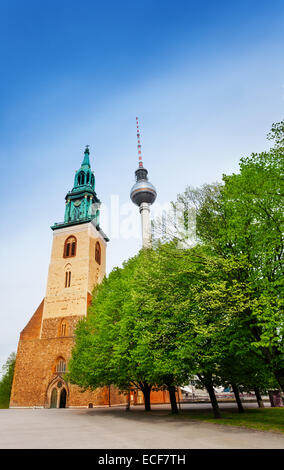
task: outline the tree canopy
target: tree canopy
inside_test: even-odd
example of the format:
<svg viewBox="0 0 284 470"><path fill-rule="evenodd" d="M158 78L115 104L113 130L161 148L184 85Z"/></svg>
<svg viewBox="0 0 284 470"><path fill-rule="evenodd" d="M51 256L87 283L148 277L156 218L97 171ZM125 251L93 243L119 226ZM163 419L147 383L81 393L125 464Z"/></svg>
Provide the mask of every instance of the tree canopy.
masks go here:
<svg viewBox="0 0 284 470"><path fill-rule="evenodd" d="M14 352L12 353L11 353L6 362L3 366L2 369L2 376L0 382L0 408L8 408L9 406L11 390L14 372L16 356Z"/></svg>

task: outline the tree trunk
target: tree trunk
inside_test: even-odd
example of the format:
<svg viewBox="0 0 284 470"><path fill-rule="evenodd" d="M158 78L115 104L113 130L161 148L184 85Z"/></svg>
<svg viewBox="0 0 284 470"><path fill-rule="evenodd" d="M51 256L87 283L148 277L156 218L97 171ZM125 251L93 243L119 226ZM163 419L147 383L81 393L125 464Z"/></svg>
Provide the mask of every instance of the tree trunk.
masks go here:
<svg viewBox="0 0 284 470"><path fill-rule="evenodd" d="M167 387L169 392L171 405L171 409L173 414L177 414L178 413L178 409L176 399L176 395L175 386L172 385Z"/></svg>
<svg viewBox="0 0 284 470"><path fill-rule="evenodd" d="M221 415L218 403L213 386L212 381L207 381L205 382L207 383L203 382L210 397L210 399L212 406L215 419L216 418L221 418Z"/></svg>
<svg viewBox="0 0 284 470"><path fill-rule="evenodd" d="M240 398L238 386L237 385L232 383L232 388L234 393L238 408L239 413L243 413L244 411L244 409Z"/></svg>
<svg viewBox="0 0 284 470"><path fill-rule="evenodd" d="M259 388L255 388L255 390L254 390L256 398L258 405L259 408L264 408L264 404L261 396Z"/></svg>
<svg viewBox="0 0 284 470"><path fill-rule="evenodd" d="M147 384L143 384L142 388L141 386L142 393L143 391L144 399L145 411L151 411L150 395L151 391L151 386Z"/></svg>
<svg viewBox="0 0 284 470"><path fill-rule="evenodd" d="M126 411L130 411L130 392L128 392L127 397Z"/></svg>
<svg viewBox="0 0 284 470"><path fill-rule="evenodd" d="M274 373L277 381L278 381L280 387L283 393L284 391L284 371L282 370L276 370Z"/></svg>
<svg viewBox="0 0 284 470"><path fill-rule="evenodd" d="M271 407L275 407L275 405L272 393L271 391L268 391L269 399L270 399Z"/></svg>
<svg viewBox="0 0 284 470"><path fill-rule="evenodd" d="M267 364L271 366L274 361L282 358L282 352L276 349L277 348L272 348L272 350L266 347L261 347L261 352L262 350L264 360ZM283 368L281 369L272 369L272 371L283 393L284 391L284 370ZM261 338L261 330L254 324L250 325L249 326L258 342ZM248 312L250 316L251 310L249 308ZM247 318L251 318L251 315L250 317ZM273 406L272 403L271 406Z"/></svg>

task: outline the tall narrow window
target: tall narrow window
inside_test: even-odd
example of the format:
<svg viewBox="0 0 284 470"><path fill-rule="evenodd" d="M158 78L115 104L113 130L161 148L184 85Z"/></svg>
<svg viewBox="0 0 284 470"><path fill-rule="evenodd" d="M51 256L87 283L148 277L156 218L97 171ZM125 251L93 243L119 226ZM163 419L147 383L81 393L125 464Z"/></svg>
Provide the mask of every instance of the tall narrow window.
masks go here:
<svg viewBox="0 0 284 470"><path fill-rule="evenodd" d="M74 236L70 236L65 240L63 257L65 258L77 256L76 255L77 241L75 237Z"/></svg>
<svg viewBox="0 0 284 470"><path fill-rule="evenodd" d="M65 288L70 287L71 283L71 271L69 270L65 272Z"/></svg>
<svg viewBox="0 0 284 470"><path fill-rule="evenodd" d="M66 250L65 255L67 257L69 257L70 253L70 246L69 242L66 246Z"/></svg>
<svg viewBox="0 0 284 470"><path fill-rule="evenodd" d="M66 336L67 329L66 327L66 323L64 320L61 324L60 332L60 336L62 337Z"/></svg>
<svg viewBox="0 0 284 470"><path fill-rule="evenodd" d="M84 184L85 176L84 172L81 172L78 177L78 185L82 185Z"/></svg>
<svg viewBox="0 0 284 470"><path fill-rule="evenodd" d="M100 243L98 242L96 242L95 251L95 259L96 261L100 266L101 262L101 250Z"/></svg>
<svg viewBox="0 0 284 470"><path fill-rule="evenodd" d="M63 358L59 358L58 362L57 360L56 368L56 372L59 373L65 373L66 371L66 363L64 359Z"/></svg>

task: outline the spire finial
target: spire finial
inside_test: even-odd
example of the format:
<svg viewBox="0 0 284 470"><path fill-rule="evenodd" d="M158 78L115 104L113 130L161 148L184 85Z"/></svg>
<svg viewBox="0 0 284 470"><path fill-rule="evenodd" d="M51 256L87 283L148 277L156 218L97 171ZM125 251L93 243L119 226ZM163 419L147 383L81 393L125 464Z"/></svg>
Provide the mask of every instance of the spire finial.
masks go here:
<svg viewBox="0 0 284 470"><path fill-rule="evenodd" d="M86 145L84 153L84 158L81 166L83 167L86 166L89 168L90 168L89 153L90 155L89 146L90 145Z"/></svg>
<svg viewBox="0 0 284 470"><path fill-rule="evenodd" d="M143 168L142 155L141 149L140 134L138 119L138 117L136 117L137 136L137 140L138 156L138 162L139 168Z"/></svg>

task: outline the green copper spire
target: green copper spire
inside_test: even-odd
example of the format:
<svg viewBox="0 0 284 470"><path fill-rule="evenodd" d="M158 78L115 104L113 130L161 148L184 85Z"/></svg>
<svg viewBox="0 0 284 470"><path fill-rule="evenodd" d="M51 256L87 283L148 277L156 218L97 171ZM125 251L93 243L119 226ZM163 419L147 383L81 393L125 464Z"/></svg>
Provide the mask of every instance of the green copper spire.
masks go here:
<svg viewBox="0 0 284 470"><path fill-rule="evenodd" d="M94 222L96 226L99 226L99 213L100 201L97 197L95 190L95 176L91 169L90 160L89 156L90 156L89 146L87 145L85 149L83 161L80 168L75 172L74 185L72 190L68 192L65 198L66 202L66 205L64 222L56 224L51 228L53 229L60 228L65 226L78 224L90 221Z"/></svg>
<svg viewBox="0 0 284 470"><path fill-rule="evenodd" d="M88 188L91 186L94 191L95 187L95 180L93 172L91 171L91 167L89 157L90 153L89 150L89 146L87 145L84 152L84 158L81 166L79 170L75 173L74 187L72 191L79 187L85 186Z"/></svg>
<svg viewBox="0 0 284 470"><path fill-rule="evenodd" d="M84 167L90 168L89 153L90 155L89 149L89 145L86 145L85 151L84 154L84 158L82 163L81 168L86 168Z"/></svg>

